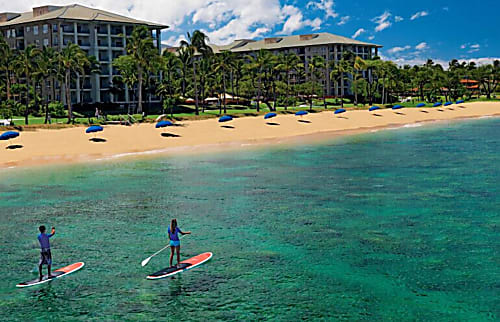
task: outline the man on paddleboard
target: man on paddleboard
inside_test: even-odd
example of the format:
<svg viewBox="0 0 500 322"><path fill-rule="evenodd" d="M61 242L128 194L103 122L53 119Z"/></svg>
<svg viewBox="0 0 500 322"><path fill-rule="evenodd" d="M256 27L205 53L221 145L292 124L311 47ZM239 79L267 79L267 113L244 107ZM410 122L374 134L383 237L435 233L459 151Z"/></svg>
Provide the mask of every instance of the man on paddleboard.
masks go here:
<svg viewBox="0 0 500 322"><path fill-rule="evenodd" d="M39 227L40 235L39 233L38 238L40 245L41 249L41 253L39 263L39 277L41 282L43 277L42 270L42 266L47 264L48 268L48 277L49 279L53 277L51 274L51 268L52 260L51 255L49 238L55 234L55 227L52 227L51 235L45 234L46 227L42 225Z"/></svg>
<svg viewBox="0 0 500 322"><path fill-rule="evenodd" d="M180 240L178 235L179 233L183 235L187 234L191 234L191 232L190 231L186 232L182 232L178 226L177 225L177 221L176 219L172 219L171 224L168 228L168 234L170 241L171 254L170 255L170 267L172 267L174 252L177 252L177 266L179 266L180 260Z"/></svg>

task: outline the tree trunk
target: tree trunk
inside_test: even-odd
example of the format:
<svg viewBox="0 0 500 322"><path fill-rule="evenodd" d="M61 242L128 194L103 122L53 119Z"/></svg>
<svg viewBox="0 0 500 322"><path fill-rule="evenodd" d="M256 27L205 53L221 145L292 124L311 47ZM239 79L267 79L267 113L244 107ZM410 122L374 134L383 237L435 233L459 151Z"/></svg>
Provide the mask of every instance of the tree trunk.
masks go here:
<svg viewBox="0 0 500 322"><path fill-rule="evenodd" d="M223 75L223 100L224 110L224 114L228 113L227 112L226 99L226 88L225 73Z"/></svg>
<svg viewBox="0 0 500 322"><path fill-rule="evenodd" d="M196 73L196 63L193 59L193 79L194 83L195 101L195 114L198 115L199 115L199 111L198 96L197 86Z"/></svg>
<svg viewBox="0 0 500 322"><path fill-rule="evenodd" d="M66 69L65 76L65 89L66 101L68 108L68 124L70 124L73 118L72 111L71 101L70 88L70 70L68 69Z"/></svg>
<svg viewBox="0 0 500 322"><path fill-rule="evenodd" d="M7 100L10 100L11 95L10 92L10 79L9 70L6 70L6 90Z"/></svg>
<svg viewBox="0 0 500 322"><path fill-rule="evenodd" d="M30 81L29 74L27 74L26 77L26 101L25 118L25 125L28 125L29 121L28 119L29 113L29 85Z"/></svg>
<svg viewBox="0 0 500 322"><path fill-rule="evenodd" d="M137 112L138 114L142 114L142 88L143 76L143 72L142 67L139 67L138 70L138 105Z"/></svg>
<svg viewBox="0 0 500 322"><path fill-rule="evenodd" d="M258 89L257 106L257 112L260 112L260 101L262 94L261 88L261 84L262 80L261 81L261 77L259 74L259 85Z"/></svg>
<svg viewBox="0 0 500 322"><path fill-rule="evenodd" d="M287 82L286 97L286 101L284 105L284 108L286 112L288 106L289 100L289 95L290 79L290 71L287 71Z"/></svg>

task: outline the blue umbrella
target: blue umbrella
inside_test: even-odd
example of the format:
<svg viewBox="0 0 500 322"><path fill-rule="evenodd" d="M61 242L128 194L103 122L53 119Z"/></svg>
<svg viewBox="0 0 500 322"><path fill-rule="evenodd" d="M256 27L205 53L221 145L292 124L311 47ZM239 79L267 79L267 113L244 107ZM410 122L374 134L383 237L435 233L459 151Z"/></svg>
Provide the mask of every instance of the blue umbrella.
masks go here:
<svg viewBox="0 0 500 322"><path fill-rule="evenodd" d="M308 112L306 111L299 111L294 114L297 116L303 116L308 114Z"/></svg>
<svg viewBox="0 0 500 322"><path fill-rule="evenodd" d="M445 106L449 106L453 104L452 102L447 102L443 105Z"/></svg>
<svg viewBox="0 0 500 322"><path fill-rule="evenodd" d="M464 103L464 100L458 100L457 99L456 104L459 104Z"/></svg>
<svg viewBox="0 0 500 322"><path fill-rule="evenodd" d="M391 109L395 110L403 108L403 106L401 105L396 105Z"/></svg>
<svg viewBox="0 0 500 322"><path fill-rule="evenodd" d="M434 104L433 107L438 107L442 105L442 103L440 102L438 102Z"/></svg>
<svg viewBox="0 0 500 322"><path fill-rule="evenodd" d="M17 132L13 131L9 131L7 132L6 132L1 135L0 136L0 140L7 140L15 138L19 136L20 134Z"/></svg>
<svg viewBox="0 0 500 322"><path fill-rule="evenodd" d="M377 106L372 106L369 110L369 111L373 111L378 110L381 108Z"/></svg>
<svg viewBox="0 0 500 322"><path fill-rule="evenodd" d="M230 116L224 115L226 116L223 116L219 118L219 122L227 122L232 120L234 119Z"/></svg>
<svg viewBox="0 0 500 322"><path fill-rule="evenodd" d="M264 119L269 119L277 116L277 114L272 112L271 113L267 113L264 117Z"/></svg>
<svg viewBox="0 0 500 322"><path fill-rule="evenodd" d="M86 133L94 133L98 132L103 131L103 127L99 126L90 126L90 127L86 129Z"/></svg>
<svg viewBox="0 0 500 322"><path fill-rule="evenodd" d="M340 114L346 112L346 110L344 109L338 109L333 113L336 114Z"/></svg>
<svg viewBox="0 0 500 322"><path fill-rule="evenodd" d="M418 108L422 107L425 107L427 105L424 103L420 103L415 107L420 107Z"/></svg>
<svg viewBox="0 0 500 322"><path fill-rule="evenodd" d="M168 121L161 121L156 124L155 128L164 128L162 127L172 126L173 124L172 122Z"/></svg>

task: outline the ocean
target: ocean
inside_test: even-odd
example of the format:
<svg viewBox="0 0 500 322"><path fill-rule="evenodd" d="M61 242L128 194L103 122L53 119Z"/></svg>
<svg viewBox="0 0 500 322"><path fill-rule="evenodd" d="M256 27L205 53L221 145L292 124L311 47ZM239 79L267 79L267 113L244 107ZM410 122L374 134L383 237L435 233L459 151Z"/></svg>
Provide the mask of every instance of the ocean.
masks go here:
<svg viewBox="0 0 500 322"><path fill-rule="evenodd" d="M142 160L119 160L62 166L1 170L0 175L0 209L2 252L0 291L0 320L173 320L450 320L454 321L499 320L500 314L500 118L483 119L405 127L326 140L318 144L301 144L175 157L159 156ZM166 230L171 218L177 218L180 228L193 233L182 239L181 251L183 259L210 250L214 255L210 261L173 279L150 281L145 276L168 265L168 250L153 258L145 268L140 266L141 261L167 244ZM56 227L56 234L51 240L54 269L82 260L87 265L80 271L44 285L18 290L16 284L36 277L39 254L37 235L40 224Z"/></svg>

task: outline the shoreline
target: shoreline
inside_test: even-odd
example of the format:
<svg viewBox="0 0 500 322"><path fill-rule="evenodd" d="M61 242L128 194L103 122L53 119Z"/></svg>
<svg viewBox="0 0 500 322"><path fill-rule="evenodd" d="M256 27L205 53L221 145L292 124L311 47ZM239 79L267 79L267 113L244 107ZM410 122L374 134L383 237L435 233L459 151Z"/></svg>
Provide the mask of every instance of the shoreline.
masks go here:
<svg viewBox="0 0 500 322"><path fill-rule="evenodd" d="M414 127L423 124L500 116L500 102L477 102L450 106L439 110L434 108L407 108L395 111L389 109L379 110L374 113L366 111L351 111L336 117L331 110L307 115L301 118L291 115L280 115L271 121L273 125L269 125L260 117L248 117L236 118L232 122L220 124L216 119L180 122L180 126L169 127L162 130L155 129L153 124L141 124L128 127L116 125L107 126L98 136L107 142L92 142L88 139L97 136L84 134L84 128L76 127L57 130L42 130L21 132L21 136L13 141L0 141L0 169L18 168L106 161L155 157L161 155L188 155L256 148L297 143L314 143L345 136L406 127ZM19 144L23 148L7 151L6 146ZM165 138L161 133L167 133Z"/></svg>

